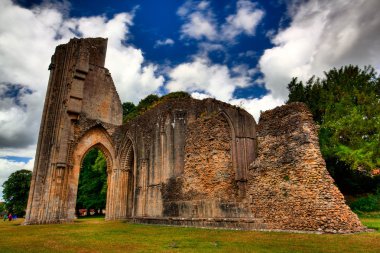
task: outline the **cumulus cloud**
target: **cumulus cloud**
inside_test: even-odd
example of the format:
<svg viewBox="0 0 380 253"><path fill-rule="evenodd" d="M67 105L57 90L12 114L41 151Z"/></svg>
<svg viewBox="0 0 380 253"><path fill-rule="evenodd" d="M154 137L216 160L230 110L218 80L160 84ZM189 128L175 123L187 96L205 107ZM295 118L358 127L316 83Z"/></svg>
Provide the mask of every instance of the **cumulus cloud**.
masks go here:
<svg viewBox="0 0 380 253"><path fill-rule="evenodd" d="M247 87L251 85L263 85L260 81L253 81L252 77L259 70L251 69L245 65L237 65L230 68L225 65L212 63L206 58L202 58L197 56L190 62L180 64L168 72L169 80L166 87L170 92L182 90L190 93L193 98L199 99L203 99L211 97L229 103L239 106L248 111L258 122L261 111L272 109L277 106L284 104L284 99L274 97L271 93L259 98L235 98L233 94L237 87Z"/></svg>
<svg viewBox="0 0 380 253"><path fill-rule="evenodd" d="M18 162L0 158L0 197L0 201L3 201L2 196L3 188L2 186L3 184L13 172L24 169L33 171L34 160L35 159L33 159L26 163L24 162Z"/></svg>
<svg viewBox="0 0 380 253"><path fill-rule="evenodd" d="M210 7L210 2L206 1L196 2L190 0L185 2L185 4L178 9L177 14L185 19L185 24L181 27L182 38L190 38L198 40L205 39L211 41L226 41L233 42L235 38L241 34L244 34L248 36L254 36L257 26L264 16L264 11L258 8L257 5L248 0L239 0L236 5L236 13L229 15L222 24L218 24L214 14Z"/></svg>
<svg viewBox="0 0 380 253"><path fill-rule="evenodd" d="M347 1L341 0L334 1L320 0L303 2L301 5L290 5L290 12L292 20L289 27L280 31L272 37L273 48L265 50L259 62L260 69L264 75L265 86L272 92L274 97L286 99L288 93L286 86L291 79L296 76L305 81L313 75L322 76L323 72L335 67L351 64L362 66L370 64L380 70L380 23L380 16L377 12L380 8L380 1L372 0Z"/></svg>
<svg viewBox="0 0 380 253"><path fill-rule="evenodd" d="M133 25L134 11L116 14L111 20L104 16L97 16L78 18L68 18L61 7L50 4L37 6L31 9L26 9L15 4L9 0L0 0L0 98L0 150L16 150L18 147L20 152L29 152L31 146L35 145L38 135L41 113L49 75L47 69L55 47L60 44L67 43L71 37L108 37L108 47L106 65L110 70L122 102L127 100L136 102L143 97L155 91L164 81L163 77L156 74L157 66L153 64L146 64L141 50L126 44L129 33L129 27ZM9 91L15 87L21 87L16 95Z"/></svg>
<svg viewBox="0 0 380 253"><path fill-rule="evenodd" d="M198 4L191 1L187 1L183 6L182 5L176 13L186 20L185 24L181 28L182 38L187 38L201 39L205 38L209 40L215 40L217 37L217 26L216 21L214 15L212 11L208 10L209 2L203 1Z"/></svg>
<svg viewBox="0 0 380 253"><path fill-rule="evenodd" d="M164 40L157 40L155 44L155 47L166 46L166 45L171 46L175 44L174 40L170 38L168 38Z"/></svg>
<svg viewBox="0 0 380 253"><path fill-rule="evenodd" d="M284 105L284 101L282 99L273 97L272 94L268 94L264 96L259 98L231 98L227 100L223 101L237 106L238 106L242 108L248 112L255 118L256 122L259 122L259 117L260 119L261 112L272 109L278 106ZM210 94L199 92L192 92L191 95L193 98L202 100L208 98L213 98L215 97Z"/></svg>
<svg viewBox="0 0 380 253"><path fill-rule="evenodd" d="M284 104L284 100L280 98L274 98L272 94L268 94L260 98L255 98L247 99L243 98L237 99L233 99L229 100L229 103L236 105L241 107L250 113L255 119L258 123L261 112L272 109L278 106L280 106Z"/></svg>
<svg viewBox="0 0 380 253"><path fill-rule="evenodd" d="M242 52L238 54L239 57L244 58L253 58L257 56L257 53L256 52L252 50L247 50L249 51Z"/></svg>
<svg viewBox="0 0 380 253"><path fill-rule="evenodd" d="M12 147L15 148L24 148L35 143L37 132L40 122L39 122L41 110L41 103L44 99L41 92L33 92L24 86L0 83L0 149Z"/></svg>
<svg viewBox="0 0 380 253"><path fill-rule="evenodd" d="M251 80L250 71L241 71L243 66L238 66L231 71L226 65L211 63L208 59L197 57L190 62L183 63L170 70L168 74L170 79L166 87L170 92L182 90L190 92L199 92L203 94L207 94L220 100L227 101L233 97L234 90L238 87L247 87L250 83Z"/></svg>
<svg viewBox="0 0 380 253"><path fill-rule="evenodd" d="M209 57L209 53L214 51L225 55L228 59L228 53L224 42L235 43L235 39L242 34L249 36L254 36L257 27L264 15L264 11L258 8L258 6L252 2L247 0L239 0L236 4L236 12L226 17L223 23L218 23L209 1L202 1L198 2L189 0L185 2L178 10L177 14L183 18L185 22L181 29L182 38L187 38L199 40L198 47L198 52L194 55L192 60L178 65L168 71L169 80L167 83L166 88L170 91L184 90L190 93L194 98L201 99L212 97L227 102L243 106L250 112L258 115L261 109L269 109L284 102L274 99L269 95L261 99L238 99L234 98L234 93L237 88L244 88L253 85L260 85L262 84L254 81L253 77L257 72L257 68L250 68L246 65L242 64L235 64L231 66L219 63L213 63ZM253 57L256 53L252 51L242 52L238 57Z"/></svg>
<svg viewBox="0 0 380 253"><path fill-rule="evenodd" d="M254 35L257 26L263 17L264 15L264 11L260 9L257 9L255 4L249 1L245 0L239 0L237 3L237 9L236 14L230 15L226 18L226 23L222 27L222 32L225 37L230 40L234 39L238 35L243 33L250 36Z"/></svg>

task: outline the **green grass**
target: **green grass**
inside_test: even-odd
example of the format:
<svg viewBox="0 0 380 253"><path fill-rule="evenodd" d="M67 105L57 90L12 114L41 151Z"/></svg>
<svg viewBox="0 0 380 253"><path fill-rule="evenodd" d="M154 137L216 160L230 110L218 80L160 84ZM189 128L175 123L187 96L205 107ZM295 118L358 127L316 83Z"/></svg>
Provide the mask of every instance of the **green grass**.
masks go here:
<svg viewBox="0 0 380 253"><path fill-rule="evenodd" d="M377 230L376 232L344 235L319 234L300 234L280 232L260 232L189 228L133 224L117 221L107 222L100 218L80 219L71 224L20 226L23 220L0 222L0 252L138 252L380 252L380 217L373 217L361 216L362 223Z"/></svg>

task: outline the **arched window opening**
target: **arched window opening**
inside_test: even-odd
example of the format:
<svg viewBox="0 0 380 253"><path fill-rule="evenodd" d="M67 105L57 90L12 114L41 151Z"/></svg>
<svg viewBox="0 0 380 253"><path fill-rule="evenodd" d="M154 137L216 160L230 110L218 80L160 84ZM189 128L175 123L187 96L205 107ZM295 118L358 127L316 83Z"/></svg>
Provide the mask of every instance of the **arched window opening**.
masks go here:
<svg viewBox="0 0 380 253"><path fill-rule="evenodd" d="M91 148L85 155L82 160L81 168L79 178L77 195L76 208L75 207L77 217L92 216L104 216L106 207L107 187L107 160L105 155L100 149L96 148Z"/></svg>

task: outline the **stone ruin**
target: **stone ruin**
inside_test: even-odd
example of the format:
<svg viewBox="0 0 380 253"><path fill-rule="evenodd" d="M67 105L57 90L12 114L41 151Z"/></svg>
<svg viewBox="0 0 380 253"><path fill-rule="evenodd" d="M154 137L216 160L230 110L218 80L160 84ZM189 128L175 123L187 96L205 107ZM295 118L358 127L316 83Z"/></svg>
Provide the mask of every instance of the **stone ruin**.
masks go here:
<svg viewBox="0 0 380 253"><path fill-rule="evenodd" d="M78 183L82 160L88 151L95 147L103 152L107 160L108 188L105 220L127 219L132 222L188 226L259 230L313 231L337 233L357 232L366 230L355 214L351 211L327 170L319 148L317 130L307 107L301 103L292 103L262 113L258 125L251 115L242 109L213 99L198 100L190 98L170 99L157 105L140 116L126 123L122 124L122 106L110 74L104 66L106 54L107 40L101 38L73 39L68 43L57 47L49 66L50 76L39 135L38 144L26 215L25 224L40 224L70 222L74 220Z"/></svg>

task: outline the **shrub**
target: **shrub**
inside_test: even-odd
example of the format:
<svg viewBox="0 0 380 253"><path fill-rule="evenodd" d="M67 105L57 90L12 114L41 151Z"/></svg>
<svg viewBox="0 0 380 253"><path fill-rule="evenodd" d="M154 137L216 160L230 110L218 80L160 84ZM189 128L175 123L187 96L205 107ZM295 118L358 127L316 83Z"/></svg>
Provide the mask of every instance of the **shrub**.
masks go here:
<svg viewBox="0 0 380 253"><path fill-rule="evenodd" d="M351 209L355 211L369 212L376 211L380 211L380 194L372 195L374 194L369 194L369 195L365 197L361 197L357 199L350 204Z"/></svg>
<svg viewBox="0 0 380 253"><path fill-rule="evenodd" d="M186 92L181 91L177 92L173 92L161 97L158 96L154 94L149 95L140 101L138 105L136 106L131 102L127 102L123 103L123 121L124 123L135 118L150 109L154 107L161 102L171 99L188 98L192 97Z"/></svg>
<svg viewBox="0 0 380 253"><path fill-rule="evenodd" d="M171 99L184 98L189 98L192 96L188 93L183 91L180 91L176 92L168 93L168 94L161 97L161 100Z"/></svg>

